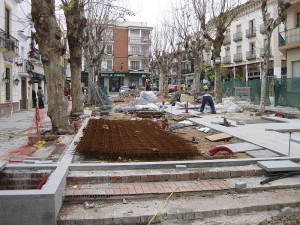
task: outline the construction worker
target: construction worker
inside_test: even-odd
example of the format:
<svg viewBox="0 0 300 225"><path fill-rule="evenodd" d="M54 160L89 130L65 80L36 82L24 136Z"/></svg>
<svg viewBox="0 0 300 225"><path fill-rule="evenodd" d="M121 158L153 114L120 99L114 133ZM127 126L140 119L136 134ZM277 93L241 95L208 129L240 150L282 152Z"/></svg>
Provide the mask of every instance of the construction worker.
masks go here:
<svg viewBox="0 0 300 225"><path fill-rule="evenodd" d="M204 86L204 92L205 90L204 96L202 98L202 102L200 108L200 112L203 113L204 109L206 103L209 103L211 109L211 113L214 114L216 114L216 112L212 98L212 97L209 93L209 89L207 85Z"/></svg>

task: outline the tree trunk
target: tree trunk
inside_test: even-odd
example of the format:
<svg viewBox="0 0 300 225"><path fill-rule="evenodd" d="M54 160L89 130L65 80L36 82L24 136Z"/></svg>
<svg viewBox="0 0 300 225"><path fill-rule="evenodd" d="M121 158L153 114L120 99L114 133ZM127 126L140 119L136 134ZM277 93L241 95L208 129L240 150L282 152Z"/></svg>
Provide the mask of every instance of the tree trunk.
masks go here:
<svg viewBox="0 0 300 225"><path fill-rule="evenodd" d="M48 105L48 111L47 113L51 120L52 126L52 130L54 133L61 134L70 133L71 131L68 121L67 106L68 102L64 95L64 79L61 73L61 57L63 53L61 46L61 31L57 23L55 15L55 1L46 1L32 0L32 5L31 12L37 35L36 41L37 41L42 58L43 66L47 83Z"/></svg>
<svg viewBox="0 0 300 225"><path fill-rule="evenodd" d="M264 45L264 53L265 53L263 62L263 66L262 73L263 71L261 82L261 90L260 107L259 112L263 114L265 113L266 99L267 93L266 86L266 82L268 70L268 66L270 55L270 45L272 32L269 34L265 34L265 39L264 37L265 42Z"/></svg>
<svg viewBox="0 0 300 225"><path fill-rule="evenodd" d="M197 57L195 57L194 64L195 74L193 78L193 82L192 87L191 94L200 94L201 84L200 86L201 72L201 64L203 63L201 63L199 58Z"/></svg>
<svg viewBox="0 0 300 225"><path fill-rule="evenodd" d="M71 114L83 114L82 92L81 89L81 79L82 57L82 51L84 35L83 29L85 28L86 24L86 20L84 17L84 6L77 0L72 3L65 3L68 10L64 10L67 26L67 37L69 46L70 54L71 81L72 85L71 91L72 103L72 107Z"/></svg>
<svg viewBox="0 0 300 225"><path fill-rule="evenodd" d="M222 103L222 83L220 73L220 66L221 68L220 64L216 65L215 66L215 92L216 102L218 103Z"/></svg>

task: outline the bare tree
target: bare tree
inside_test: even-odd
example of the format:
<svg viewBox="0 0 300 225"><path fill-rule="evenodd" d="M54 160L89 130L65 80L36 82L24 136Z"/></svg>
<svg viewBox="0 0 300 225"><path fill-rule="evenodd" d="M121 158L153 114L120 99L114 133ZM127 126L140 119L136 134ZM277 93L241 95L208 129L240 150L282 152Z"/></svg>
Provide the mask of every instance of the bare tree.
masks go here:
<svg viewBox="0 0 300 225"><path fill-rule="evenodd" d="M192 0L193 5L194 7L195 13L200 22L204 37L212 44L212 55L215 68L215 96L218 103L222 102L222 91L220 71L221 67L221 63L216 63L218 58L220 59L221 48L223 44L224 36L225 32L229 27L231 23L236 17L239 14L241 1L239 0Z"/></svg>
<svg viewBox="0 0 300 225"><path fill-rule="evenodd" d="M61 31L56 19L55 10L55 1L53 0L46 1L32 0L31 14L36 32L33 37L39 46L39 50L41 54L43 66L47 83L48 99L48 111L47 113L51 120L53 133L62 134L71 132L68 121L67 110L67 101L64 96L63 90L64 80L61 74L61 56L65 53L65 49L61 41Z"/></svg>
<svg viewBox="0 0 300 225"><path fill-rule="evenodd" d="M168 37L170 35L174 37L174 33L171 33L169 27L167 26L162 26L160 27L155 27L152 36L153 43L152 47L152 51L155 58L155 60L159 70L159 94L165 98L169 97L168 96L168 87L170 70L172 66L172 61L174 57L169 42L172 38Z"/></svg>
<svg viewBox="0 0 300 225"><path fill-rule="evenodd" d="M261 0L261 9L264 27L264 52L263 65L261 85L261 92L260 107L259 112L261 113L265 113L266 96L267 92L266 83L268 68L269 61L270 57L270 47L272 34L274 30L280 23L284 21L284 14L285 10L289 8L291 6L289 3L285 3L285 1L278 1L278 16L276 19L272 18L270 18L270 14L268 11L268 4L275 1L269 0Z"/></svg>
<svg viewBox="0 0 300 225"><path fill-rule="evenodd" d="M72 107L71 114L83 114L83 108L81 86L81 80L82 58L82 50L84 39L84 34L83 30L85 29L86 25L86 19L84 13L85 0L61 0L62 4L62 8L64 12L66 20L67 30L67 36L70 54L70 58L69 60L71 72L71 80L72 86L71 91L72 103Z"/></svg>

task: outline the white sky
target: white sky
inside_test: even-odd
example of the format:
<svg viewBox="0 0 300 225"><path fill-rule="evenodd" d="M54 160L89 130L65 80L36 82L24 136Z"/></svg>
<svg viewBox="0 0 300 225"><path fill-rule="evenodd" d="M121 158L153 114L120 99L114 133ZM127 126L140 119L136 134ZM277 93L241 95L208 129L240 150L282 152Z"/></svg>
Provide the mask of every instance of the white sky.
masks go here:
<svg viewBox="0 0 300 225"><path fill-rule="evenodd" d="M124 4L128 7L127 8L134 12L136 16L132 17L128 17L127 21L142 22L146 22L148 26L154 27L154 26L159 24L159 21L163 21L163 17L171 11L172 5L172 1L174 2L174 0L128 0L124 0Z"/></svg>

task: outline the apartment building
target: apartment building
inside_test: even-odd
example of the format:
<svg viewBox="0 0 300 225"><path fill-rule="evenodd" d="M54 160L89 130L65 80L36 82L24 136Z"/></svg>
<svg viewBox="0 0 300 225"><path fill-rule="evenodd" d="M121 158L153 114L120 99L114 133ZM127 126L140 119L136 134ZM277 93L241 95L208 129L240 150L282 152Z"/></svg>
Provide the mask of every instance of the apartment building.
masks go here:
<svg viewBox="0 0 300 225"><path fill-rule="evenodd" d="M111 39L106 42L105 53L101 66L101 70L98 79L101 87L106 87L109 92L118 92L121 86L133 86L138 87L145 86L146 78L150 76L150 57L151 35L152 27L148 27L146 23L130 22L123 22L117 24L115 27L109 28L112 35Z"/></svg>
<svg viewBox="0 0 300 225"><path fill-rule="evenodd" d="M288 2L290 2L291 6L286 12L286 17L285 26L284 30L279 32L279 50L284 54L286 58L287 72L287 78L295 78L300 80L300 0L292 0ZM294 88L300 90L300 86L299 82L294 82Z"/></svg>
<svg viewBox="0 0 300 225"><path fill-rule="evenodd" d="M44 87L44 78L40 54L39 54L37 48L33 58L29 61L28 59L29 45L32 26L30 19L30 15L31 7L29 3L25 1L9 0L0 0L0 72L1 76L0 93L0 116L7 115L20 110L24 110L32 108L32 89L40 86ZM42 89L46 92L45 88Z"/></svg>
<svg viewBox="0 0 300 225"><path fill-rule="evenodd" d="M263 46L264 44L263 35L265 31L262 18L261 7L261 2L252 2L252 4L245 6L239 15L231 24L227 31L226 31L221 54L221 63L223 72L227 74L228 79L238 79L245 80L260 79L262 75L262 66L264 54ZM271 53L270 62L268 66L268 76L280 78L287 76L286 61L285 55L280 52L278 45L279 37L278 35L279 31L285 25L281 24L273 32L271 40ZM269 18L277 18L278 13L277 10L278 2L275 0L269 1L268 5ZM211 66L211 53L210 49L204 53L204 60L206 68Z"/></svg>

